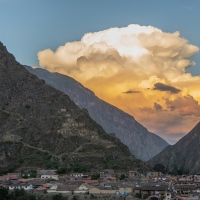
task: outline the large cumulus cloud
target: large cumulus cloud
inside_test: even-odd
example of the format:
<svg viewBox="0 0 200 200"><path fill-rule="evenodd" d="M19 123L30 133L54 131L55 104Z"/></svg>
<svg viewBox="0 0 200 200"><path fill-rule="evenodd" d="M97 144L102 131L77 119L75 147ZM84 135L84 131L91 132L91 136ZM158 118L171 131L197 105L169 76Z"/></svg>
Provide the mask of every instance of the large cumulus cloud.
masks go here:
<svg viewBox="0 0 200 200"><path fill-rule="evenodd" d="M138 120L148 127L151 130L167 138L170 133L174 133L172 129L177 131L177 127L183 126L177 133L186 133L199 120L197 115L186 111L192 107L197 108L200 95L198 91L198 87L200 80L199 76L194 77L190 74L186 72L186 68L196 64L189 59L200 50L199 48L191 44L185 39L181 37L179 32L168 33L151 26L142 26L133 24L122 28L112 28L97 32L85 34L80 41L69 42L64 45L59 47L55 52L49 49L38 52L38 57L40 66L54 72L59 72L71 76L81 83L95 92L97 96L133 115ZM177 109L178 102L182 102L182 111ZM193 119L187 119L189 115ZM186 105L190 103L190 108ZM191 96L190 100L186 99ZM189 113L185 115L182 113ZM171 128L169 131L169 124Z"/></svg>

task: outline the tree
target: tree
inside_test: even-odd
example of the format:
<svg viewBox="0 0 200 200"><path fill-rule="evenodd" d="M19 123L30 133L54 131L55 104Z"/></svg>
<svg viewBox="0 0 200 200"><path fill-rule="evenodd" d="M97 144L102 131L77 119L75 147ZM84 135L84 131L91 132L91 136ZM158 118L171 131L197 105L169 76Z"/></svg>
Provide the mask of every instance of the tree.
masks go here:
<svg viewBox="0 0 200 200"><path fill-rule="evenodd" d="M153 169L158 172L166 173L164 172L166 172L165 167L163 164L159 163L157 163L154 167Z"/></svg>
<svg viewBox="0 0 200 200"><path fill-rule="evenodd" d="M52 200L68 200L68 197L65 197L61 194L57 194L52 196Z"/></svg>
<svg viewBox="0 0 200 200"><path fill-rule="evenodd" d="M83 173L87 171L87 166L81 163L75 163L75 165L73 167L74 171L79 173Z"/></svg>
<svg viewBox="0 0 200 200"><path fill-rule="evenodd" d="M9 194L7 199L5 200L9 199L10 200L36 200L36 198L34 194L31 194L22 189L21 190L17 189L15 190Z"/></svg>
<svg viewBox="0 0 200 200"><path fill-rule="evenodd" d="M93 180L97 180L100 176L100 174L99 173L95 173L91 175L91 179Z"/></svg>
<svg viewBox="0 0 200 200"><path fill-rule="evenodd" d="M140 199L141 198L141 194L139 193L137 193L136 192L135 197Z"/></svg>
<svg viewBox="0 0 200 200"><path fill-rule="evenodd" d="M124 180L126 177L126 175L125 174L121 174L119 178L120 180Z"/></svg>
<svg viewBox="0 0 200 200"><path fill-rule="evenodd" d="M0 199L2 200L6 200L8 197L8 189L2 188L0 188Z"/></svg>
<svg viewBox="0 0 200 200"><path fill-rule="evenodd" d="M67 168L58 168L60 169L56 170L56 173L61 174L65 174L67 172Z"/></svg>

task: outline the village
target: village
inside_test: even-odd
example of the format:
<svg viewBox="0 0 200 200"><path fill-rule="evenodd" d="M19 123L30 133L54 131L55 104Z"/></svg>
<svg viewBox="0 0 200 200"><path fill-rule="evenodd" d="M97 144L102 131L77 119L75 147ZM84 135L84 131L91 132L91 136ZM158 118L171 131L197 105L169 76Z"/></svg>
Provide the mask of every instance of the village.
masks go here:
<svg viewBox="0 0 200 200"><path fill-rule="evenodd" d="M135 199L164 200L183 200L185 199L196 200L200 199L200 175L180 175L182 176L165 175L160 172L147 172L146 174L142 174L136 171L116 171L112 169L107 169L100 171L96 171L88 173L74 173L64 174L56 173L59 171L53 170L47 170L39 169L41 170L19 173L9 173L6 175L0 176L0 188L3 189L3 188L7 189L11 192L17 189L21 189L31 193L38 197L36 199L50 199L54 195L60 194L74 200L77 199L124 199L131 200Z"/></svg>

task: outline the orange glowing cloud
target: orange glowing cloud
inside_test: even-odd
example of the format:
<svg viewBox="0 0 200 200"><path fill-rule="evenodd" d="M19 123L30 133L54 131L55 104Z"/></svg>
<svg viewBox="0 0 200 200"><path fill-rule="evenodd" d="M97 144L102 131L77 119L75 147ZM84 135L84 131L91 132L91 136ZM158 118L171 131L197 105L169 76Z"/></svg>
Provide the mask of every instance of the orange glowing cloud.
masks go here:
<svg viewBox="0 0 200 200"><path fill-rule="evenodd" d="M140 122L150 130L158 134L168 140L174 140L170 134L182 134L188 132L200 119L200 108L199 104L200 100L200 93L197 91L200 84L200 76L193 76L189 73L186 73L186 68L196 64L189 58L198 52L199 48L191 44L185 39L180 36L179 32L167 33L157 28L150 26L133 25L121 28L112 28L97 32L85 34L80 41L69 42L59 48L54 52L48 49L39 52L38 55L40 66L47 69L52 72L58 72L70 76L74 78L85 86L94 91L97 96L127 112L132 115Z"/></svg>

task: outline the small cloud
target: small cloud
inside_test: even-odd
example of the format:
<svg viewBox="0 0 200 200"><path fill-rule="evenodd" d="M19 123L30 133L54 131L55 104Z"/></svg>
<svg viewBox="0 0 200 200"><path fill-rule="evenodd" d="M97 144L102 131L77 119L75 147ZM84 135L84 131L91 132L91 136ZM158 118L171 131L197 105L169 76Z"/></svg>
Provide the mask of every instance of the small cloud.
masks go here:
<svg viewBox="0 0 200 200"><path fill-rule="evenodd" d="M154 86L153 90L163 91L170 92L174 94L176 94L180 92L181 90L169 85L166 85L162 83L157 82L159 83L154 84Z"/></svg>
<svg viewBox="0 0 200 200"><path fill-rule="evenodd" d="M159 104L155 102L154 103L154 109L157 111L161 111L162 110L162 106Z"/></svg>
<svg viewBox="0 0 200 200"><path fill-rule="evenodd" d="M139 91L129 90L122 93L129 94L142 93Z"/></svg>
<svg viewBox="0 0 200 200"><path fill-rule="evenodd" d="M169 104L167 108L171 111L174 111L176 108L176 106L170 105Z"/></svg>
<svg viewBox="0 0 200 200"><path fill-rule="evenodd" d="M189 96L177 97L176 99L172 100L166 99L165 102L166 105L169 110L172 111L176 109L176 111L178 111L180 116L194 116L199 117L200 115L200 106L198 102L192 96L188 95Z"/></svg>

